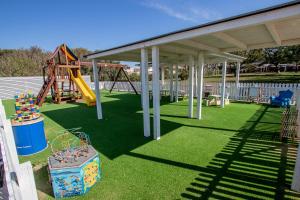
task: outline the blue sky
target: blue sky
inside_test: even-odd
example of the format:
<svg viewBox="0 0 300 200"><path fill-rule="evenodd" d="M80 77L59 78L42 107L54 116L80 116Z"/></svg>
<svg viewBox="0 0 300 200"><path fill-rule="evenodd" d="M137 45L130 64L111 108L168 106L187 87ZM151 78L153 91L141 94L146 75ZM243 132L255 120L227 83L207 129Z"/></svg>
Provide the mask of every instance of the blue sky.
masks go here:
<svg viewBox="0 0 300 200"><path fill-rule="evenodd" d="M45 1L41 0L1 0L0 5L0 48L26 48L36 45L46 50L52 51L59 44L65 42L71 47L84 47L91 50L104 49L168 32L239 14L282 3L287 2L286 0L106 0L79 0L75 1L67 0L62 1L58 0Z"/></svg>

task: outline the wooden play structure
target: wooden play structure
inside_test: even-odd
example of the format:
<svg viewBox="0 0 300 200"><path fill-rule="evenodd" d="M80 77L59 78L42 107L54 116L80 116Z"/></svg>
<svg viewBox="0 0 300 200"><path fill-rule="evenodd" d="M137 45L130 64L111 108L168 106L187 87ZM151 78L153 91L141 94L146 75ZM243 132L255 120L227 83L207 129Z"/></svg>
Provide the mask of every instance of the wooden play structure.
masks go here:
<svg viewBox="0 0 300 200"><path fill-rule="evenodd" d="M100 76L103 71L104 68L114 68L118 71L115 77L114 76L114 81L111 88L109 89L110 94L114 87L116 82L120 80L121 74L123 73L125 77L127 82L129 83L133 90L134 90L135 94L139 94L138 93L136 89L129 78L127 72L123 69L128 66L120 64L112 63L97 63L97 67L99 68L98 72L98 76ZM92 67L92 63L90 62L80 62L81 66L84 67Z"/></svg>
<svg viewBox="0 0 300 200"><path fill-rule="evenodd" d="M82 94L88 106L95 105L95 95L93 92L85 82L81 76L80 71L80 63L78 59L66 45L62 44L63 45L58 46L47 61L46 65L43 70L44 83L37 97L36 104L40 106L42 105L51 88L51 94L53 102L59 103L66 100L73 100L80 99Z"/></svg>
<svg viewBox="0 0 300 200"><path fill-rule="evenodd" d="M81 75L80 68L83 67L91 67L93 63L89 62L81 62L71 50L64 44L62 44L56 48L47 61L45 66L43 67L43 71L44 83L42 87L37 96L36 104L39 106L42 106L50 90L51 92L52 100L56 103L60 103L63 101L75 101L79 99L83 98L85 102L88 106L94 106L96 102L96 96L92 90L84 80ZM99 68L99 73L101 72L101 68L107 67L111 68L115 68L119 69L119 70L115 79L115 83L119 77L121 72L124 72L126 78L134 90L137 95L136 90L129 79L129 78L124 70L125 65L108 63L97 63L97 67ZM110 91L112 90L115 84L114 84Z"/></svg>

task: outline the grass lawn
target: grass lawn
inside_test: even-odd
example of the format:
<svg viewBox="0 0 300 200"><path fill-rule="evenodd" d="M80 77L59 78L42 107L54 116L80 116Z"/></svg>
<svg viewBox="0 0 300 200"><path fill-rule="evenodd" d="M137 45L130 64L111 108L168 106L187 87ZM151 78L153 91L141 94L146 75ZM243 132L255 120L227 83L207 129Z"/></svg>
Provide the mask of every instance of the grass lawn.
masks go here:
<svg viewBox="0 0 300 200"><path fill-rule="evenodd" d="M259 72L261 73L241 73L240 76L240 81L243 82L243 81L248 82L257 82L276 83L299 83L300 81L300 73L290 72L273 73L269 72L268 73L264 72ZM205 77L205 81L210 82L220 82L221 78L222 75L215 75L217 76L213 76ZM227 74L227 81L235 81L235 78L233 74Z"/></svg>
<svg viewBox="0 0 300 200"><path fill-rule="evenodd" d="M102 92L104 120L96 121L96 109L79 103L58 105L45 103L42 108L42 112L45 118L45 128L48 140L52 140L59 130L69 128L82 127L83 131L89 134L93 145L100 154L103 175L102 180L98 183L84 196L71 198L72 199L192 199L196 198L229 199L271 199L300 198L300 195L289 190L291 183L297 148L295 145L279 142L280 117L281 109L261 105L251 104L233 103L222 109L215 107L203 107L203 120L187 119L187 101L181 101L177 103L169 103L163 99L161 103L161 126L162 138L158 141L143 137L143 128L140 96L126 93L112 93ZM54 199L49 181L46 168L47 158L50 154L50 147L46 150L36 155L27 157L20 157L21 162L29 160L33 163L35 171L35 177L40 199ZM13 114L13 101L3 101L8 114Z"/></svg>

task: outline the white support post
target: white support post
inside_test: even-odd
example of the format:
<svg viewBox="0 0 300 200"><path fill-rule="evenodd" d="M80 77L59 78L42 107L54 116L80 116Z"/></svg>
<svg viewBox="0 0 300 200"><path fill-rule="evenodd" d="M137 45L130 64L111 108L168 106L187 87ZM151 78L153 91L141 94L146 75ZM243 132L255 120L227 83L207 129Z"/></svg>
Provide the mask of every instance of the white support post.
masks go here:
<svg viewBox="0 0 300 200"><path fill-rule="evenodd" d="M236 75L236 101L239 97L239 89L240 75L240 62L237 62Z"/></svg>
<svg viewBox="0 0 300 200"><path fill-rule="evenodd" d="M291 189L295 191L300 192L300 144L298 147L296 162L293 175Z"/></svg>
<svg viewBox="0 0 300 200"><path fill-rule="evenodd" d="M152 49L152 65L153 71L152 76L153 76L152 80L153 86L152 92L153 91L153 112L154 117L153 121L154 129L154 134L153 132L154 139L159 140L160 138L160 96L159 77L159 49L157 46L153 46Z"/></svg>
<svg viewBox="0 0 300 200"><path fill-rule="evenodd" d="M174 98L173 85L173 64L170 64L169 69L169 73L170 85L170 89L169 94L170 92L170 102L173 102Z"/></svg>
<svg viewBox="0 0 300 200"><path fill-rule="evenodd" d="M222 71L222 88L221 93L222 91L221 96L221 108L224 108L225 106L225 101L226 85L226 72L227 64L227 60L225 60L223 64Z"/></svg>
<svg viewBox="0 0 300 200"><path fill-rule="evenodd" d="M144 48L142 48L141 51L141 72L142 90L142 99L143 115L144 131L144 135L145 137L149 137L150 135L150 123L149 104L149 97L148 78L148 50Z"/></svg>
<svg viewBox="0 0 300 200"><path fill-rule="evenodd" d="M94 84L95 88L96 98L97 116L98 119L102 119L103 117L102 113L101 98L99 84L98 70L96 60L94 59L92 60L93 68Z"/></svg>
<svg viewBox="0 0 300 200"><path fill-rule="evenodd" d="M296 92L296 106L298 111L300 111L300 89L297 89Z"/></svg>
<svg viewBox="0 0 300 200"><path fill-rule="evenodd" d="M297 122L296 120L297 125L296 130L296 137L299 138L300 136L300 111L297 107L298 116L297 114L297 120L296 118Z"/></svg>
<svg viewBox="0 0 300 200"><path fill-rule="evenodd" d="M194 90L195 92L194 97L198 97L197 85L199 84L197 84L198 80L198 67L199 66L195 65L194 70Z"/></svg>
<svg viewBox="0 0 300 200"><path fill-rule="evenodd" d="M203 85L203 81L204 63L204 57L203 53L199 53L198 58L198 70L197 91L198 94L197 99L197 119L201 119L202 117L202 103Z"/></svg>
<svg viewBox="0 0 300 200"><path fill-rule="evenodd" d="M178 102L178 64L176 64L175 75L175 102Z"/></svg>
<svg viewBox="0 0 300 200"><path fill-rule="evenodd" d="M165 81L165 73L164 66L161 66L161 89L164 89Z"/></svg>
<svg viewBox="0 0 300 200"><path fill-rule="evenodd" d="M188 116L189 118L193 118L193 100L194 94L193 96L194 88L194 58L191 54L189 57L189 99Z"/></svg>
<svg viewBox="0 0 300 200"><path fill-rule="evenodd" d="M299 139L300 135L300 89L296 89L295 93L296 97L296 109L298 113L297 122L297 136ZM300 151L299 152L300 154Z"/></svg>

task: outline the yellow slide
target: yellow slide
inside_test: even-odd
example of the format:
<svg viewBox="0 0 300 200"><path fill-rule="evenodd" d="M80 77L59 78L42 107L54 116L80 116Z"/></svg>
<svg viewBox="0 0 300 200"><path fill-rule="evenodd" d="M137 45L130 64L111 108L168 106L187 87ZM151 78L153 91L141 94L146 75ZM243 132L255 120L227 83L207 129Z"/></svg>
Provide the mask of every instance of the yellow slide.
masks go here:
<svg viewBox="0 0 300 200"><path fill-rule="evenodd" d="M82 77L79 69L77 69L77 77L75 77L71 69L68 69L69 72L72 80L74 82L81 93L85 101L88 106L94 106L96 103L96 97L94 93L84 80Z"/></svg>

